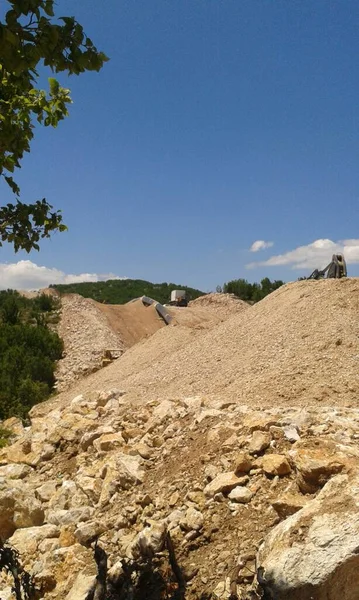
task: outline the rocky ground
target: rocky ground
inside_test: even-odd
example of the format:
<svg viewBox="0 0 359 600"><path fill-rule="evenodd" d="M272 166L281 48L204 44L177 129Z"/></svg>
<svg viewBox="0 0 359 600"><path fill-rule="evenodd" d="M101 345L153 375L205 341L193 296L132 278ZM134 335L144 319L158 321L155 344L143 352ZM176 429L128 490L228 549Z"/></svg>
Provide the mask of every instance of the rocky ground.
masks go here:
<svg viewBox="0 0 359 600"><path fill-rule="evenodd" d="M23 564L34 576L41 599L85 600L95 581L96 569L91 544L97 539L108 555L110 573L115 579L121 572L123 559L149 556L162 551L166 533L170 532L177 558L186 579L186 599L210 598L227 600L231 592L241 599L258 597L266 589L267 598L299 600L354 599L356 595L347 590L357 586L358 557L357 548L358 531L357 502L359 451L359 410L332 408L278 408L256 411L238 403L198 396L153 401L140 405L129 405L126 392L111 390L77 396L66 407L48 412L40 405L32 410L30 427L25 429L15 419L3 424L16 432L13 444L0 452L0 529L2 536L19 551ZM6 577L0 585L2 600L13 598ZM341 589L340 595L330 593L334 571L338 574L335 590Z"/></svg>

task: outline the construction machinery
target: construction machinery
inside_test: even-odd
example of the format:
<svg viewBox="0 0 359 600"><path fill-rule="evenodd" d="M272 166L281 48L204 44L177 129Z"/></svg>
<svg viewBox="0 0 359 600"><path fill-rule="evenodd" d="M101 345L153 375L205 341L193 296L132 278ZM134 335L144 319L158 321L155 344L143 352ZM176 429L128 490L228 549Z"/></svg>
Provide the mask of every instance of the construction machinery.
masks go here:
<svg viewBox="0 0 359 600"><path fill-rule="evenodd" d="M346 262L343 254L333 254L332 259L325 269L321 270L315 269L309 277L299 278L302 279L312 279L316 280L325 278L340 278L347 277L347 271Z"/></svg>
<svg viewBox="0 0 359 600"><path fill-rule="evenodd" d="M174 290L172 291L171 292L171 298L169 304L171 306L183 307L187 307L188 305L189 299L186 291L184 290Z"/></svg>

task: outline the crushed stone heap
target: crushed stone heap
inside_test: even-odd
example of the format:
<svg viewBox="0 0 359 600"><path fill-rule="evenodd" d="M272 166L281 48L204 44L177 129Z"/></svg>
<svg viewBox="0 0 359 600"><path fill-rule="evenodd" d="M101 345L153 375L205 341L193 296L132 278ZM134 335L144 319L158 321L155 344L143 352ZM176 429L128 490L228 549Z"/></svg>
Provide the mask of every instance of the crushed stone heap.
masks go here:
<svg viewBox="0 0 359 600"><path fill-rule="evenodd" d="M61 297L61 318L58 328L58 334L63 339L65 352L64 357L58 364L56 373L57 381L57 389L61 391L70 387L77 380L100 368L102 355L105 349L116 350L119 356L124 350L123 342L120 336L110 328L106 318L94 303L76 294L69 294Z"/></svg>
<svg viewBox="0 0 359 600"><path fill-rule="evenodd" d="M233 294L225 293L209 293L194 300L189 303L189 307L204 307L217 312L221 314L221 316L230 316L236 313L242 312L250 306L245 302Z"/></svg>
<svg viewBox="0 0 359 600"><path fill-rule="evenodd" d="M336 280L302 281L285 285L257 304L225 320L209 330L185 332L185 328L175 334L176 328L168 328L158 331L148 340L136 345L104 371L88 377L82 386L73 389L76 394L91 389L104 389L118 386L139 402L163 397L174 398L186 395L206 394L213 397L217 395L258 407L264 406L330 404L356 406L358 401L359 383L358 369L359 365L359 278Z"/></svg>

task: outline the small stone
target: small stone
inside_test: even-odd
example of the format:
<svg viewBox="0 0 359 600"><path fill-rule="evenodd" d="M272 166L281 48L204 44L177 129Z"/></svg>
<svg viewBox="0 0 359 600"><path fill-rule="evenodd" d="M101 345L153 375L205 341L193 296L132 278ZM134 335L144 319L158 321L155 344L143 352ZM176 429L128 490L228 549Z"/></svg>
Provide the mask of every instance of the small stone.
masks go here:
<svg viewBox="0 0 359 600"><path fill-rule="evenodd" d="M298 494L293 494L287 493L272 502L272 506L280 518L284 519L294 514L300 510L307 503L307 499L303 496Z"/></svg>
<svg viewBox="0 0 359 600"><path fill-rule="evenodd" d="M35 496L42 502L48 502L52 497L55 493L58 486L59 485L57 481L48 481L41 486L36 489L35 492Z"/></svg>
<svg viewBox="0 0 359 600"><path fill-rule="evenodd" d="M83 545L87 545L92 542L107 529L104 523L97 521L86 523L80 523L74 533L75 537L79 543Z"/></svg>
<svg viewBox="0 0 359 600"><path fill-rule="evenodd" d="M143 443L139 443L133 447L130 451L130 454L134 455L138 455L142 457L143 459L147 460L151 458L153 452L151 448L147 445Z"/></svg>
<svg viewBox="0 0 359 600"><path fill-rule="evenodd" d="M153 502L151 496L148 494L144 494L143 496L139 497L136 501L136 503L143 507L143 508L152 504L153 504Z"/></svg>
<svg viewBox="0 0 359 600"><path fill-rule="evenodd" d="M204 472L206 477L207 481L212 481L218 474L219 468L211 464L210 464L208 465L207 465Z"/></svg>
<svg viewBox="0 0 359 600"><path fill-rule="evenodd" d="M253 461L250 455L245 452L241 452L236 456L234 464L234 471L237 476L240 473L247 473L251 470L253 465Z"/></svg>
<svg viewBox="0 0 359 600"><path fill-rule="evenodd" d="M160 436L156 435L158 436L154 436L152 440L152 446L155 448L160 448L164 443L164 438L161 436Z"/></svg>
<svg viewBox="0 0 359 600"><path fill-rule="evenodd" d="M169 506L172 507L176 505L178 501L180 496L179 495L178 491L175 491L171 496L169 500Z"/></svg>
<svg viewBox="0 0 359 600"><path fill-rule="evenodd" d="M225 493L230 492L234 488L239 485L244 485L248 480L248 476L240 478L231 472L227 472L219 475L205 487L204 492L206 496L214 496L218 493L222 492Z"/></svg>
<svg viewBox="0 0 359 600"><path fill-rule="evenodd" d="M274 454L269 454L264 456L262 460L262 467L264 472L269 475L275 475L282 476L287 475L291 472L291 468L286 457L284 455Z"/></svg>
<svg viewBox="0 0 359 600"><path fill-rule="evenodd" d="M23 479L27 477L33 470L30 466L23 464L9 464L0 467L0 477L4 477L6 479Z"/></svg>
<svg viewBox="0 0 359 600"><path fill-rule="evenodd" d="M250 502L253 496L253 493L248 489L246 487L238 486L231 491L228 496L231 501L244 504Z"/></svg>
<svg viewBox="0 0 359 600"><path fill-rule="evenodd" d="M186 512L184 519L180 523L181 527L187 531L196 530L200 530L203 526L203 521L204 521L202 513L191 506Z"/></svg>
<svg viewBox="0 0 359 600"><path fill-rule="evenodd" d="M121 433L112 433L114 434L108 433L110 434L104 434L99 437L93 441L93 445L98 452L103 451L109 451L120 447L124 445L125 441Z"/></svg>
<svg viewBox="0 0 359 600"><path fill-rule="evenodd" d="M297 430L294 426L285 426L283 429L284 434L287 439L291 442L293 443L299 440L300 440L300 436Z"/></svg>
<svg viewBox="0 0 359 600"><path fill-rule="evenodd" d="M258 454L262 452L269 447L271 440L271 436L269 432L265 432L257 430L253 432L252 437L249 444L249 454Z"/></svg>
<svg viewBox="0 0 359 600"><path fill-rule="evenodd" d="M205 504L205 497L202 491L191 491L187 494L186 498L192 502L193 502L201 507Z"/></svg>

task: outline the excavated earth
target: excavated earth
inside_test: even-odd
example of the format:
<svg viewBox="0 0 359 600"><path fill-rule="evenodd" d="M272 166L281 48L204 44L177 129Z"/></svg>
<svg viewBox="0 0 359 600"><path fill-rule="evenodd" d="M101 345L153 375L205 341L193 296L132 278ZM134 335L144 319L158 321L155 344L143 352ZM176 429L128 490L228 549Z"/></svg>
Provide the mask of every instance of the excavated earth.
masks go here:
<svg viewBox="0 0 359 600"><path fill-rule="evenodd" d="M359 387L359 350L358 346L359 326L359 279L350 278L339 280L305 281L287 284L252 307L242 303L241 310L207 329L180 326L160 328L155 334L132 347L121 358L105 369L87 378L71 390L76 394L96 389L109 389L116 386L125 389L129 398L140 401L166 397L173 398L189 395L203 394L231 399L254 407L271 406L327 404L341 406L356 406ZM58 402L69 401L71 394L58 397Z"/></svg>
<svg viewBox="0 0 359 600"><path fill-rule="evenodd" d="M164 541L169 530L186 583L186 598L228 600L230 594L242 600L263 597L263 572L276 595L265 596L301 600L336 600L322 573L333 563L343 582L342 600L355 600L356 585L349 586L357 567L357 544L342 546L358 523L356 500L359 460L358 349L359 283L358 279L297 282L285 285L252 308L228 298L201 299L189 308L210 311L214 318L190 325L189 313L179 312L187 322L160 328L128 349L111 365L78 381L68 390L31 410L31 425L25 428L15 418L1 425L15 431L12 445L0 451L0 533L16 548L26 569L33 574L41 599L88 600L97 578L92 546L96 538L109 557L109 573L114 582L123 571L123 559L142 559L159 553L165 562ZM309 582L300 580L300 560L291 566L285 557L300 546L310 565ZM334 514L345 515L349 515L339 533L326 527ZM275 574L282 562L274 560L276 535L280 537L284 569L276 581ZM12 599L9 578L3 576L0 586L2 600ZM338 493L353 481L350 496Z"/></svg>
<svg viewBox="0 0 359 600"><path fill-rule="evenodd" d="M147 306L139 299L120 305L103 304L76 294L66 294L61 297L61 318L58 328L58 333L64 342L65 352L64 358L59 363L57 369L57 391L63 391L70 388L75 382L100 369L105 351L110 351L113 357L117 358L130 348L139 342L147 339L160 330L167 327L153 305ZM170 325L171 331L167 335L170 340L173 327L179 327L181 331L175 334L176 339L180 338L182 333L184 343L190 331L194 335L202 330L211 328L235 313L239 313L248 308L247 304L229 294L211 294L199 299L186 308L167 307L167 312L173 317Z"/></svg>

